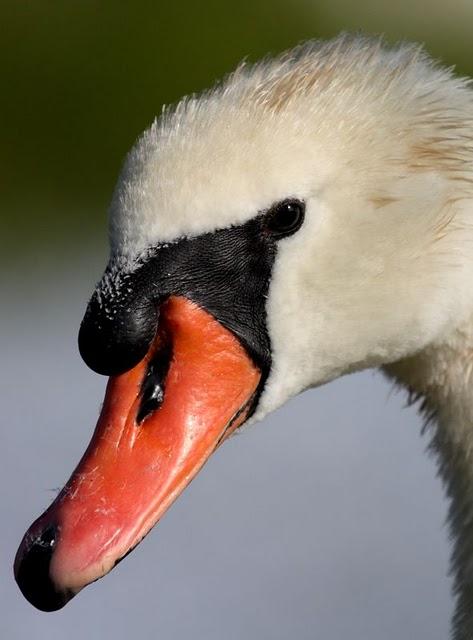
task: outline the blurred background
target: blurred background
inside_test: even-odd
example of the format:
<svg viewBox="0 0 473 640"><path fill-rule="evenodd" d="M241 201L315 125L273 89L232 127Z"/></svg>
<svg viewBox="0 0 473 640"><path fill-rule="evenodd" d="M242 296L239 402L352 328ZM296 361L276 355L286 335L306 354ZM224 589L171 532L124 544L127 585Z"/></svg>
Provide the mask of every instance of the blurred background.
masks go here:
<svg viewBox="0 0 473 640"><path fill-rule="evenodd" d="M357 0L261 0L243 1L117 2L93 0L6 2L0 3L1 146L0 253L1 320L0 339L3 422L0 473L3 531L0 553L0 637L9 639L126 638L138 633L142 638L270 639L303 638L385 640L446 638L451 607L445 503L433 461L423 454L428 440L420 438L420 420L376 373L366 372L301 395L261 424L226 444L142 545L108 577L87 589L58 614L41 614L30 607L17 591L10 572L14 553L26 527L52 499L82 453L96 419L105 381L87 370L77 354L76 335L86 302L107 258L107 206L123 157L138 135L168 103L209 86L245 57L252 61L310 38L330 37L343 30L383 33L389 41L405 39L423 42L431 53L464 74L473 74L471 38L472 0Z"/></svg>

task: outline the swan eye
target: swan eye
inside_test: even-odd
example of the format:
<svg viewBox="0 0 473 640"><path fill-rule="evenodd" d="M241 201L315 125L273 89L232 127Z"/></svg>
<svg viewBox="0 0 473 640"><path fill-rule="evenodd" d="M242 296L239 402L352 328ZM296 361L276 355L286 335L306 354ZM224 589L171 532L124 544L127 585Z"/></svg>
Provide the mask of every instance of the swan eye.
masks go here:
<svg viewBox="0 0 473 640"><path fill-rule="evenodd" d="M273 236L277 238L284 237L292 234L300 228L304 220L305 208L305 204L298 200L286 200L276 204L270 208L266 215L266 226Z"/></svg>

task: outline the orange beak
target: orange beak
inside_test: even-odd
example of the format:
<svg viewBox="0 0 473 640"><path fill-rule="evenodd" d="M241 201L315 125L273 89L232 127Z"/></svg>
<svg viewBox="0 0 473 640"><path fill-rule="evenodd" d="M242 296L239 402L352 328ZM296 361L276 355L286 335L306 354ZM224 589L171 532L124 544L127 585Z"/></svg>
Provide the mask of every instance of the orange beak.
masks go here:
<svg viewBox="0 0 473 640"><path fill-rule="evenodd" d="M253 407L261 379L261 374L235 336L197 305L182 297L172 297L162 306L158 333L146 357L131 370L109 380L104 403L93 437L82 459L64 488L50 507L27 531L18 551L15 562L15 575L23 594L34 606L47 611L59 609L83 587L104 575L142 539L193 478L219 444L247 418ZM162 387L153 388L151 372L161 353L171 348Z"/></svg>

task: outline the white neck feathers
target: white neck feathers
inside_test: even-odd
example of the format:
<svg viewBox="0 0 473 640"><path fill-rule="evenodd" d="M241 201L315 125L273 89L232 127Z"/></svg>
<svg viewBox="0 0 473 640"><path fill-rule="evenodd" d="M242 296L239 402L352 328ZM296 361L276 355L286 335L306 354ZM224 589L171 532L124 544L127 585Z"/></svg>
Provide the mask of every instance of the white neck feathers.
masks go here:
<svg viewBox="0 0 473 640"><path fill-rule="evenodd" d="M450 499L449 523L453 540L452 569L454 580L454 589L457 599L453 625L453 640L471 640L473 636L473 420L473 319L457 329L442 343L430 346L417 355L385 367L386 374L408 389L415 399L419 399L426 418L426 425L432 432L431 449L438 461L439 472L445 484L447 494Z"/></svg>

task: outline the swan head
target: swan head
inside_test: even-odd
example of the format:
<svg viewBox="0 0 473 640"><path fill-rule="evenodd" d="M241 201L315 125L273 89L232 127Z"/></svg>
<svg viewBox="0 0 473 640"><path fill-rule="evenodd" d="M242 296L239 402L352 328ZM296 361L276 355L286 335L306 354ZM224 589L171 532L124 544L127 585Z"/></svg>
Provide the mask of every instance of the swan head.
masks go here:
<svg viewBox="0 0 473 640"><path fill-rule="evenodd" d="M215 90L203 96L184 100L174 110L166 111L140 139L129 154L113 198L110 221L112 261L133 265L140 255L156 245L240 225L269 211L278 203L293 199L304 203L305 219L298 231L278 240L267 293L266 320L272 355L271 370L254 417L259 418L305 388L320 384L350 371L392 362L416 352L439 338L472 311L469 288L472 266L468 247L470 235L465 210L471 206L472 152L469 129L473 112L472 94L467 82L434 64L417 46L407 45L385 50L379 41L343 36L331 42L305 45L275 60L250 67L242 66Z"/></svg>
<svg viewBox="0 0 473 640"><path fill-rule="evenodd" d="M405 45L388 50L378 41L343 36L331 42L306 44L280 57L250 67L243 65L211 92L186 99L164 113L137 142L126 160L113 197L110 215L110 263L92 298L81 330L80 345L85 360L97 371L113 375L100 429L79 468L53 506L31 527L17 555L17 576L26 596L40 608L57 609L86 584L104 574L143 537L216 447L237 426L260 419L299 392L355 370L396 362L442 339L472 313L470 230L466 212L473 196L472 94L467 82L436 65L417 47ZM242 390L211 438L189 467L184 449L194 457L194 444L183 444L178 462L184 478L172 485L169 470L156 474L157 492L167 485L157 506L134 513L121 540L121 525L111 517L100 520L106 537L92 551L70 523L83 524L82 494L100 485L90 458L106 439L114 438L114 451L124 447L131 451L144 436L125 425L124 419L150 375L150 347L172 363L186 321L210 348L202 348L203 363L214 373L192 392L196 397L222 384L222 407L236 387ZM29 560L45 542L46 531L50 542L46 567L52 595L48 601L40 604L28 577L36 565ZM130 393L129 406L115 419L120 434L111 436L111 406ZM156 459L146 459L147 469L162 467L173 446L170 440ZM122 459L115 457L110 482L116 485ZM163 407L156 401L150 413L166 414L166 388ZM102 514L116 507L107 492ZM196 377L198 355L187 354ZM75 550L83 565L68 561ZM154 347L162 321L166 330ZM230 375L221 363L228 354ZM50 550L59 558L53 567ZM62 541L69 526L69 541Z"/></svg>

